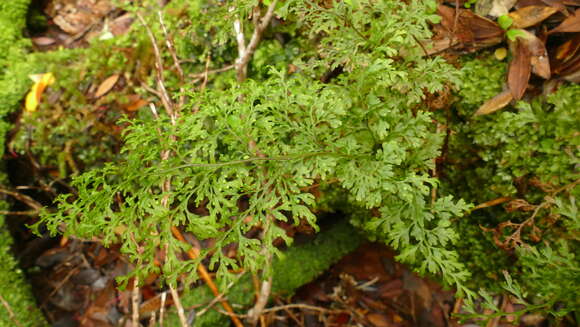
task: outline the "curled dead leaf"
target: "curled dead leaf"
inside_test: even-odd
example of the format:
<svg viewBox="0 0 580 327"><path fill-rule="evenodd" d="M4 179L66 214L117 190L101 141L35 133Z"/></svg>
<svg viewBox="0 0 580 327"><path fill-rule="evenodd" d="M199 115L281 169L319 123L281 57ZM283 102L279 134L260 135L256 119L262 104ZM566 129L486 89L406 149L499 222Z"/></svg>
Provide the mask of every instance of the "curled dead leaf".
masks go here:
<svg viewBox="0 0 580 327"><path fill-rule="evenodd" d="M526 37L518 39L528 48L531 58L532 72L536 75L548 80L551 76L550 64L548 54L546 49L545 44L542 40L532 33L525 30L522 30Z"/></svg>
<svg viewBox="0 0 580 327"><path fill-rule="evenodd" d="M508 85L514 100L520 100L523 96L527 88L531 73L531 54L525 41L520 38L518 38L513 44L512 48L513 58L510 63L508 71Z"/></svg>
<svg viewBox="0 0 580 327"><path fill-rule="evenodd" d="M513 99L513 95L509 89L503 91L492 98L486 101L474 114L474 116L486 115L497 111L503 108L509 104Z"/></svg>
<svg viewBox="0 0 580 327"><path fill-rule="evenodd" d="M120 75L118 74L114 74L109 77L102 82L99 86L95 94L95 97L98 98L109 92L112 89L119 79Z"/></svg>
<svg viewBox="0 0 580 327"><path fill-rule="evenodd" d="M553 7L545 6L532 5L532 6L523 7L516 10L508 14L513 21L512 28L519 28L517 29L525 28L536 25L552 15L558 11L558 9Z"/></svg>
<svg viewBox="0 0 580 327"><path fill-rule="evenodd" d="M495 45L502 42L505 32L497 23L493 21L475 14L471 10L459 9L456 15L456 10L452 8L443 5L439 5L437 9L438 14L442 17L441 25L452 34L451 38L458 40L465 48L481 48Z"/></svg>
<svg viewBox="0 0 580 327"><path fill-rule="evenodd" d="M580 9L576 9L576 11L572 14L567 17L562 23L555 28L549 31L549 34L556 33L571 33L580 32Z"/></svg>
<svg viewBox="0 0 580 327"><path fill-rule="evenodd" d="M136 111L144 106L146 106L149 102L145 100L140 98L138 95L134 94L135 95L129 95L128 98L129 102L125 105L122 107L127 111L132 112Z"/></svg>

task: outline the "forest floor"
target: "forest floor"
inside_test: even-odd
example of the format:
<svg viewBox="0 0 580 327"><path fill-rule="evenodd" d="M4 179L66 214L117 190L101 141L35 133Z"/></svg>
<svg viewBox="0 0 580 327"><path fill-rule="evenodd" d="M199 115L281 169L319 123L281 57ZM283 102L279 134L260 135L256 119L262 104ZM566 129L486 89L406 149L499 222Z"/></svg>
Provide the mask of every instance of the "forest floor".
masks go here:
<svg viewBox="0 0 580 327"><path fill-rule="evenodd" d="M403 265L394 260L395 252L382 244L366 242L355 251L342 259L316 280L300 288L292 298L274 298L274 305L262 316L262 326L302 326L309 327L372 326L376 327L431 326L439 327L452 326L474 326L473 323L460 324L452 315L460 312L461 303L453 297L454 291L444 289L434 281L418 276ZM25 225L33 221L20 219L18 224L10 224L15 240L15 252L24 270L29 272L29 278L39 305L50 323L58 327L81 326L116 326L125 322L130 325L128 317L131 311L132 288L121 290L116 288L115 278L128 272L132 267L115 246L106 248L96 242L34 236ZM50 24L44 32L31 36L37 51L57 51L60 47L71 48L85 46L95 29L110 12L104 1L78 1L77 5L90 7L99 4L104 6L75 14L64 11L70 1L60 0L38 1L49 19ZM163 305L160 296L167 291L155 286L155 275L140 288L141 303L140 314L144 322L163 306L172 306L169 296ZM124 33L131 25L132 18L122 15L110 19L109 27L115 35ZM530 314L523 316L519 326L543 326L546 317ZM22 174L28 169L26 159L14 159L9 165L9 173ZM508 297L498 297L498 302L504 311L517 310L517 305ZM495 318L486 327L505 326L514 326L509 318L501 320ZM111 80L106 80L97 88L103 90L114 87ZM184 307L186 314L197 308Z"/></svg>

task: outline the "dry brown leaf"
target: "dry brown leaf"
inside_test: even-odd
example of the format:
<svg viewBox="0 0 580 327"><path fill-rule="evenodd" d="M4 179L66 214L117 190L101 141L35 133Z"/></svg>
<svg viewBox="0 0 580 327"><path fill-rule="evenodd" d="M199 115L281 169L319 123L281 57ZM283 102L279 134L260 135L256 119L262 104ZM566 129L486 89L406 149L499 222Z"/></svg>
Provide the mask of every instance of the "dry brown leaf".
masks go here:
<svg viewBox="0 0 580 327"><path fill-rule="evenodd" d="M555 28L550 31L549 30L549 34L556 33L569 33L580 32L580 9L576 9L576 11L572 14L567 17L562 23Z"/></svg>
<svg viewBox="0 0 580 327"><path fill-rule="evenodd" d="M456 10L443 5L439 5L437 10L442 19L441 25L451 34L451 37L464 44L464 47L469 47L473 49L492 46L502 42L505 32L498 24L493 21L475 14L471 10L460 9L456 20Z"/></svg>
<svg viewBox="0 0 580 327"><path fill-rule="evenodd" d="M36 45L41 46L46 46L54 44L56 41L54 38L41 36L42 37L35 37L31 38L32 42Z"/></svg>
<svg viewBox="0 0 580 327"><path fill-rule="evenodd" d="M488 100L475 112L474 116L486 115L497 111L503 108L509 104L513 100L513 95L509 89L503 91L492 98Z"/></svg>
<svg viewBox="0 0 580 327"><path fill-rule="evenodd" d="M392 326L389 320L385 315L377 313L370 313L366 315L367 320L374 326L377 327L390 327Z"/></svg>
<svg viewBox="0 0 580 327"><path fill-rule="evenodd" d="M112 89L119 79L120 75L118 74L114 74L109 77L102 82L99 86L95 94L96 99L97 98L102 96L108 92Z"/></svg>
<svg viewBox="0 0 580 327"><path fill-rule="evenodd" d="M568 40L557 47L554 55L552 55L552 73L561 77L566 80L576 83L580 83L580 34L576 34L573 38Z"/></svg>
<svg viewBox="0 0 580 327"><path fill-rule="evenodd" d="M134 94L135 95L129 95L128 98L129 102L122 107L127 111L132 112L136 111L149 103L149 102L145 100L140 98L138 95Z"/></svg>
<svg viewBox="0 0 580 327"><path fill-rule="evenodd" d="M513 59L510 63L508 71L508 86L515 100L520 100L523 96L527 88L531 73L531 55L527 46L524 41L519 38L515 41L515 46L513 46L514 51L512 51L513 55Z"/></svg>
<svg viewBox="0 0 580 327"><path fill-rule="evenodd" d="M531 60L532 72L536 75L548 80L551 76L550 64L548 54L544 42L534 34L530 32L523 30L522 32L526 34L525 38L520 38L519 40L528 47L529 52L531 56Z"/></svg>
<svg viewBox="0 0 580 327"><path fill-rule="evenodd" d="M513 21L512 28L516 28L518 29L525 28L536 25L558 11L558 9L553 7L545 6L528 6L519 9L508 14Z"/></svg>

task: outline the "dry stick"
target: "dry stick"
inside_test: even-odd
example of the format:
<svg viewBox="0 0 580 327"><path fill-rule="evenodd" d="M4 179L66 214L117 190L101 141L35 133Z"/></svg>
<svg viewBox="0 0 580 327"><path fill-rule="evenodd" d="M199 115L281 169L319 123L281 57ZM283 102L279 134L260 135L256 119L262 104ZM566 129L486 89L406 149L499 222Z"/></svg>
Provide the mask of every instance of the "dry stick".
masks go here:
<svg viewBox="0 0 580 327"><path fill-rule="evenodd" d="M235 64L232 64L216 69L209 70L206 72L197 73L192 75L187 75L197 81L202 79L207 75L209 75L224 72L232 69L235 68Z"/></svg>
<svg viewBox="0 0 580 327"><path fill-rule="evenodd" d="M132 302L132 323L133 327L139 327L139 290L138 283L139 281L137 276L135 276L133 286L132 294L131 298Z"/></svg>
<svg viewBox="0 0 580 327"><path fill-rule="evenodd" d="M248 45L243 47L244 51L240 51L240 56L236 60L235 66L237 71L237 77L239 82L245 81L247 70L247 66L261 39L264 31L270 23L273 14L278 1L274 0L269 5L266 13L263 18L259 17L258 12L253 14L258 15L255 20L255 26L253 34ZM243 32L240 28L239 34L237 30L236 31L238 43L238 50L242 49L240 46L240 40L243 40ZM234 21L234 29L236 29L236 24Z"/></svg>
<svg viewBox="0 0 580 327"><path fill-rule="evenodd" d="M20 327L22 326L20 322L17 319L13 311L7 301L0 295L0 300L7 311L9 315L9 318L14 322L16 326Z"/></svg>
<svg viewBox="0 0 580 327"><path fill-rule="evenodd" d="M169 286L174 303L177 309L178 315L182 326L188 326L187 319L185 316L184 310L182 305L181 304L178 293L172 285L170 284Z"/></svg>
<svg viewBox="0 0 580 327"><path fill-rule="evenodd" d="M137 17L145 28L150 39L154 50L155 59L155 64L157 76L157 86L159 89L159 93L161 97L161 100L170 117L172 124L175 124L175 118L174 105L171 99L168 94L167 90L164 83L163 70L163 66L160 51L155 37L153 33L149 27L140 13L137 13Z"/></svg>
<svg viewBox="0 0 580 327"><path fill-rule="evenodd" d="M196 317L199 317L206 313L208 310L212 308L215 304L225 298L225 294L234 284L232 281L226 288L226 290L218 296L215 296L203 309L196 313Z"/></svg>
<svg viewBox="0 0 580 327"><path fill-rule="evenodd" d="M204 265L200 263L197 269L200 276L204 281L216 297L221 296L218 289ZM221 304L228 313L236 327L243 327L243 325L239 319L235 316L233 309L227 301L227 300L222 298L220 301ZM171 229L174 236L176 238L182 242L187 243L185 239L179 230L174 226L172 226ZM187 251L189 258L193 260L199 258L199 250L195 248L191 248L191 249Z"/></svg>
<svg viewBox="0 0 580 327"><path fill-rule="evenodd" d="M139 19L146 29L153 46L156 60L157 82L162 102L171 120L172 125L176 125L177 115L177 110L171 100L164 85L163 74L163 65L159 49L157 45L155 37L143 18L138 12L137 15ZM198 271L201 277L208 285L216 297L220 293L204 266L200 263L198 266ZM166 195L162 200L162 205L167 207L168 203L171 186L171 177L168 177L162 185L162 190ZM171 227L173 235L181 241L185 243L185 240L179 231L175 226ZM233 313L233 310L229 304L224 300L220 302L224 308L229 312ZM169 149L161 153L161 160L167 160L171 153ZM237 319L231 318L236 327L243 327L242 323ZM193 250L189 250L188 253L191 259L197 258L196 254ZM151 108L155 116L156 112L155 107L152 104ZM184 327L187 321L182 321Z"/></svg>
<svg viewBox="0 0 580 327"><path fill-rule="evenodd" d="M39 212L43 207L40 203L36 201L32 198L28 196L18 192L14 192L3 188L0 188L0 192L13 197L17 200L24 203L33 209L35 210L33 211Z"/></svg>
<svg viewBox="0 0 580 327"><path fill-rule="evenodd" d="M256 303L252 309L248 311L249 321L251 325L255 325L262 314L269 298L271 291L272 279L271 275L267 281L263 281L261 286L259 295L257 299Z"/></svg>
<svg viewBox="0 0 580 327"><path fill-rule="evenodd" d="M160 312L159 323L159 327L163 327L164 310L166 299L166 295L168 294L164 291L161 295L161 303Z"/></svg>
<svg viewBox="0 0 580 327"><path fill-rule="evenodd" d="M184 73L181 67L180 62L177 57L177 56L173 42L170 36L164 23L163 18L161 11L158 11L158 15L160 24L162 28L166 41L167 48L173 60L174 66L177 71L178 76L180 83L180 87L179 108L183 106L185 102L185 95L183 87L185 84L185 80Z"/></svg>

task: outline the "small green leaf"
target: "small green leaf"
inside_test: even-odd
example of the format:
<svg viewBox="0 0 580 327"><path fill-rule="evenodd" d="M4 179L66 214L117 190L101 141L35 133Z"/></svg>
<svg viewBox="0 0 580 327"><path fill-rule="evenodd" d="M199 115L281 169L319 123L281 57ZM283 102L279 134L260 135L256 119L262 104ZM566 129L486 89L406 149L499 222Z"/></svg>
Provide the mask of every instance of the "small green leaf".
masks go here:
<svg viewBox="0 0 580 327"><path fill-rule="evenodd" d="M503 15L499 17L497 21L500 27L505 30L508 30L509 27L512 26L513 22L513 19L508 15Z"/></svg>
<svg viewBox="0 0 580 327"><path fill-rule="evenodd" d="M523 31L519 29L511 29L506 32L506 37L511 41L515 41L517 37L521 37L524 38L526 37L526 33Z"/></svg>

